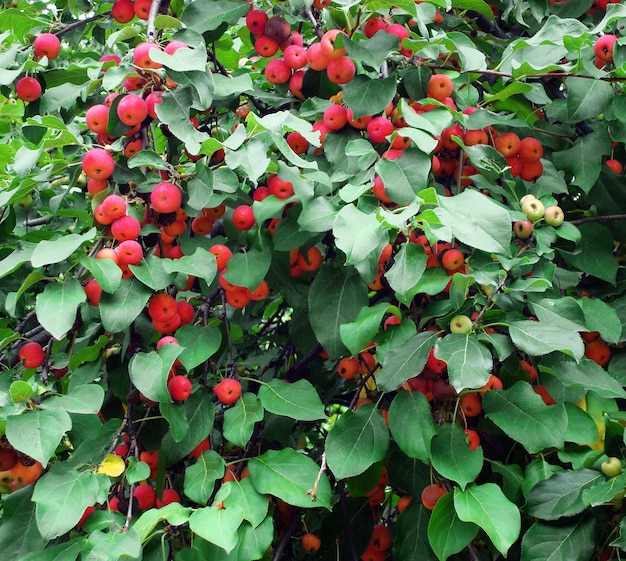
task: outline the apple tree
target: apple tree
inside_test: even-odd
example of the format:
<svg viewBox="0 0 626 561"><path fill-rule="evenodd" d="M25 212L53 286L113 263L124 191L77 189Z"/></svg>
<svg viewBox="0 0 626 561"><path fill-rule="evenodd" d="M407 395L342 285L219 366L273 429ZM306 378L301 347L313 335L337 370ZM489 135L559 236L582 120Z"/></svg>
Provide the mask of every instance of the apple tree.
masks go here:
<svg viewBox="0 0 626 561"><path fill-rule="evenodd" d="M626 179L621 165L626 159L626 6L604 0L284 0L116 0L112 2L10 0L0 13L0 561L118 561L228 561L330 559L357 561L466 560L574 561L623 559L626 549L624 518L626 341Z"/></svg>

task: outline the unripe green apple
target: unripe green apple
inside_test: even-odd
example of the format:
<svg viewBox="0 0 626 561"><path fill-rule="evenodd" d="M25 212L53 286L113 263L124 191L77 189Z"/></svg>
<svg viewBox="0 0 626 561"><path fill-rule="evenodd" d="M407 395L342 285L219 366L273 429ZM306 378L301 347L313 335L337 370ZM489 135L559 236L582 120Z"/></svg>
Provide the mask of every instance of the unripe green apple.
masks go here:
<svg viewBox="0 0 626 561"><path fill-rule="evenodd" d="M611 457L606 461L601 464L601 470L605 476L609 477L613 477L619 475L623 470L621 461L616 457Z"/></svg>
<svg viewBox="0 0 626 561"><path fill-rule="evenodd" d="M562 224L564 220L564 211L558 206L554 205L546 208L545 210L544 219L545 223L556 228Z"/></svg>
<svg viewBox="0 0 626 561"><path fill-rule="evenodd" d="M536 199L528 199L523 202L521 209L526 215L529 220L534 223L543 218L545 212L545 208L543 204L540 200Z"/></svg>
<svg viewBox="0 0 626 561"><path fill-rule="evenodd" d="M472 320L468 316L464 315L458 315L453 317L450 323L450 332L458 334L467 334L472 330L473 324Z"/></svg>
<svg viewBox="0 0 626 561"><path fill-rule="evenodd" d="M534 195L530 194L525 194L520 200L520 205L522 205L528 200L536 200L536 198Z"/></svg>

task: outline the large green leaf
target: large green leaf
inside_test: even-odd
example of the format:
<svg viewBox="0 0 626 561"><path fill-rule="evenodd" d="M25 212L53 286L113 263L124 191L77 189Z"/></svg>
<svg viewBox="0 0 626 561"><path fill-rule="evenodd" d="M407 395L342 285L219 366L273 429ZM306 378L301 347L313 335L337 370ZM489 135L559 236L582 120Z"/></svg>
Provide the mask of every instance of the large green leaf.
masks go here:
<svg viewBox="0 0 626 561"><path fill-rule="evenodd" d="M508 436L521 443L529 452L536 452L544 448L555 447L562 447L567 425L567 416L563 404L547 406L540 397L527 382L519 381L510 388L503 390L490 390L483 395L482 405L486 416L505 432Z"/></svg>
<svg viewBox="0 0 626 561"><path fill-rule="evenodd" d="M493 360L488 349L473 336L452 333L437 341L434 353L437 358L447 363L448 367L449 382L458 393L467 388L474 389L479 388L486 384L492 372Z"/></svg>
<svg viewBox="0 0 626 561"><path fill-rule="evenodd" d="M338 419L326 440L326 451L328 464L337 479L358 475L362 473L374 463L383 459L387 451L389 443L389 432L379 409L373 404L364 404L355 411L347 411Z"/></svg>
<svg viewBox="0 0 626 561"><path fill-rule="evenodd" d="M580 298L577 302L582 310L588 331L598 331L605 342L616 343L620 340L622 328L619 318L615 309L600 299L584 298Z"/></svg>
<svg viewBox="0 0 626 561"><path fill-rule="evenodd" d="M51 539L62 535L74 527L81 517L87 507L106 500L106 493L103 497L101 479L108 483L108 477L89 471L78 472L70 469L62 463L57 463L38 480L35 486L33 500L37 505L36 512L37 524L43 537L47 539Z"/></svg>
<svg viewBox="0 0 626 561"><path fill-rule="evenodd" d="M330 499L331 495L330 484L327 476L322 473L313 501L311 491L319 474L319 466L310 458L301 454L290 448L278 451L270 450L259 456L252 458L248 464L252 483L259 493L275 496L294 506L305 508L323 507L330 510Z"/></svg>
<svg viewBox="0 0 626 561"><path fill-rule="evenodd" d="M9 415L6 419L6 436L12 446L27 455L42 463L45 467L55 452L64 434L72 428L72 421L68 413L62 409L42 410L32 409L17 415Z"/></svg>
<svg viewBox="0 0 626 561"><path fill-rule="evenodd" d="M184 475L184 491L185 495L198 504L206 504L213 492L215 485L215 481L223 477L225 472L225 464L223 458L216 452L212 450L202 452L195 463L187 468Z"/></svg>
<svg viewBox="0 0 626 561"><path fill-rule="evenodd" d="M430 404L424 394L417 392L402 391L395 396L389 407L389 429L397 445L408 456L426 462L430 459L430 444L437 431L433 420ZM407 427L419 427L419 430L407 430Z"/></svg>
<svg viewBox="0 0 626 561"><path fill-rule="evenodd" d="M178 345L169 344L163 346L157 351L152 351L148 353L137 353L131 359L129 365L129 371L130 379L140 392L148 398L157 402L170 402L171 400L167 386L168 375L175 360L182 350Z"/></svg>
<svg viewBox="0 0 626 561"><path fill-rule="evenodd" d="M544 520L556 520L562 517L577 515L589 506L583 501L583 491L588 488L606 479L600 471L588 469L570 470L556 473L548 479L539 482L529 491L525 509L529 515Z"/></svg>
<svg viewBox="0 0 626 561"><path fill-rule="evenodd" d="M31 552L40 555L48 540L43 538L38 528L35 511L36 505L32 500L33 484L8 495L4 498L3 519L0 528L0 545L2 553L0 556L7 561L15 559L21 559Z"/></svg>
<svg viewBox="0 0 626 561"><path fill-rule="evenodd" d="M41 404L42 409L59 409L71 413L89 414L90 413L95 414L99 412L105 397L105 393L101 386L94 384L83 384L71 389L71 391L66 395L51 396L44 400Z"/></svg>
<svg viewBox="0 0 626 561"><path fill-rule="evenodd" d="M98 282L103 291L107 293L113 293L119 288L122 278L122 272L119 266L111 259L99 259L87 257L82 257L79 262L91 272L93 276Z"/></svg>
<svg viewBox="0 0 626 561"><path fill-rule="evenodd" d="M360 74L348 83L344 85L343 91L344 91L343 99L347 105L354 113L355 117L359 117L379 113L391 102L396 93L396 89L397 85L395 75L384 79L376 78L371 78L362 74Z"/></svg>
<svg viewBox="0 0 626 561"><path fill-rule="evenodd" d="M41 325L57 339L61 341L76 322L76 316L79 305L86 300L86 295L79 281L74 279L59 283L48 283L43 292L37 295L36 302L36 310L37 318Z"/></svg>
<svg viewBox="0 0 626 561"><path fill-rule="evenodd" d="M218 29L223 23L232 24L236 23L239 18L246 15L249 8L245 6L225 0L197 0L187 6L181 15L181 22L201 34Z"/></svg>
<svg viewBox="0 0 626 561"><path fill-rule="evenodd" d="M228 553L234 549L238 541L238 535L237 531L244 519L244 512L242 508L236 505L232 505L231 507L222 509L212 506L201 508L194 511L190 517L189 522L190 529L195 533L204 539L222 548Z"/></svg>
<svg viewBox="0 0 626 561"><path fill-rule="evenodd" d="M90 552L84 557L84 561L98 561L102 560L111 561L124 558L135 559L140 559L142 555L142 545L138 534L132 526L124 532L117 530L106 532L100 530L96 530L89 534L86 547Z"/></svg>
<svg viewBox="0 0 626 561"><path fill-rule="evenodd" d="M182 350L178 358L188 372L197 366L204 362L216 352L220 347L222 338L220 330L213 326L200 326L193 324L188 324L177 330L175 336L183 345Z"/></svg>
<svg viewBox="0 0 626 561"><path fill-rule="evenodd" d="M319 342L328 353L331 359L338 359L345 351L345 347L341 341L340 332L341 325L355 321L360 310L367 305L367 288L354 269L338 267L334 265L325 265L318 272L311 285L308 297L310 320L311 326Z"/></svg>
<svg viewBox="0 0 626 561"><path fill-rule="evenodd" d="M435 209L435 213L439 219L442 225L450 229L453 235L463 243L480 250L492 253L508 254L511 235L511 220L508 211L503 207L497 204L493 200L474 190L468 189L453 197L439 197L439 207Z"/></svg>
<svg viewBox="0 0 626 561"><path fill-rule="evenodd" d="M549 323L527 320L512 322L509 326L509 333L513 342L518 348L532 356L546 355L554 351L560 351L569 355L578 360L584 355L584 345L579 333L570 329L561 329Z"/></svg>
<svg viewBox="0 0 626 561"><path fill-rule="evenodd" d="M172 283L174 275L166 271L164 264L166 260L153 255L150 255L143 259L140 265L130 265L130 269L138 280L145 285L155 291L161 290L167 287Z"/></svg>
<svg viewBox="0 0 626 561"><path fill-rule="evenodd" d="M261 402L257 396L249 392L245 392L237 401L234 406L228 409L224 413L224 426L223 430L224 438L236 445L245 448L253 433L255 424L263 419L264 414Z"/></svg>
<svg viewBox="0 0 626 561"><path fill-rule="evenodd" d="M429 518L429 511L419 502L414 501L398 516L397 523L397 533L393 542L393 552L395 561L410 561L418 559L421 561L435 561L437 558L429 545L428 534Z"/></svg>
<svg viewBox="0 0 626 561"><path fill-rule="evenodd" d="M255 526L245 522L241 526L239 532L238 557L238 561L260 559L270 549L274 536L274 525L272 516L267 516L259 525Z"/></svg>
<svg viewBox="0 0 626 561"><path fill-rule="evenodd" d="M589 275L594 276L611 284L615 284L618 265L613 253L613 234L606 226L596 223L586 223L579 226L582 236L579 251L573 254L563 252L562 254L567 264Z"/></svg>
<svg viewBox="0 0 626 561"><path fill-rule="evenodd" d="M464 490L456 488L454 492L454 507L459 518L466 522L473 522L485 531L496 548L505 556L509 549L518 538L521 530L521 517L517 506L508 500L498 485L492 483L487 483L480 485L472 484Z"/></svg>
<svg viewBox="0 0 626 561"><path fill-rule="evenodd" d="M367 259L373 253L378 256L384 245L388 243L388 236L382 225L373 214L364 213L351 203L342 208L336 216L333 231L337 247L345 253L348 264L354 265Z"/></svg>
<svg viewBox="0 0 626 561"><path fill-rule="evenodd" d="M581 77L568 77L564 80L567 91L567 113L570 123L576 123L588 119L592 119L603 113L606 103L614 96L615 92L613 87L610 83L600 80L592 80Z"/></svg>
<svg viewBox="0 0 626 561"><path fill-rule="evenodd" d="M283 380L274 379L262 385L258 393L259 398L264 409L272 413L303 421L312 421L326 418L324 407L314 386L308 381L303 379L293 383L288 383Z"/></svg>
<svg viewBox="0 0 626 561"><path fill-rule="evenodd" d="M466 436L462 428L456 424L449 423L441 425L438 429L438 433L431 441L431 461L434 468L444 477L458 483L463 489L478 476L483 466L483 457L482 446L472 451L467 443Z"/></svg>
<svg viewBox="0 0 626 561"><path fill-rule="evenodd" d="M216 502L223 502L224 507L228 508L233 505L241 507L244 511L244 518L255 528L264 521L268 512L270 504L266 496L258 492L254 487L249 478L244 478L239 481L234 480L223 483L215 497Z"/></svg>
<svg viewBox="0 0 626 561"><path fill-rule="evenodd" d="M550 525L539 521L534 523L523 536L521 544L521 561L585 561L591 558L601 530L602 525L596 516L591 513L565 524Z"/></svg>
<svg viewBox="0 0 626 561"><path fill-rule="evenodd" d="M167 521L173 526L179 526L187 522L189 518L192 509L188 507L184 507L177 503L171 503L158 509L151 509L143 513L133 524L133 528L144 542L160 521Z"/></svg>
<svg viewBox="0 0 626 561"><path fill-rule="evenodd" d="M385 277L396 294L396 295L403 303L408 304L418 292L416 288L426 269L427 257L423 248L420 244L410 243L405 243L394 256L394 262L390 269L385 273Z"/></svg>
<svg viewBox="0 0 626 561"><path fill-rule="evenodd" d="M152 294L151 290L140 282L134 279L123 280L118 290L113 294L103 293L100 300L99 308L103 325L106 331L113 333L117 333L127 328L137 317L143 310Z"/></svg>
<svg viewBox="0 0 626 561"><path fill-rule="evenodd" d="M30 258L33 267L40 267L51 264L62 262L68 258L84 243L93 239L97 233L97 229L93 228L84 234L70 234L54 238L50 240L43 240L38 243Z"/></svg>
<svg viewBox="0 0 626 561"><path fill-rule="evenodd" d="M192 255L186 255L177 259L167 259L163 260L163 267L166 272L171 273L179 272L185 274L194 276L202 279L209 284L213 281L217 273L216 260L207 258L206 250L197 247L195 251Z"/></svg>
<svg viewBox="0 0 626 561"><path fill-rule="evenodd" d="M272 259L271 253L268 248L261 250L257 250L251 249L247 251L234 254L228 262L224 274L224 278L236 286L243 286L253 291L257 288L266 275L271 265Z"/></svg>
<svg viewBox="0 0 626 561"><path fill-rule="evenodd" d="M478 532L479 528L476 524L462 521L458 516L454 506L454 494L450 492L439 498L432 512L428 526L428 536L430 545L440 561L444 561L454 554L459 552L469 544L475 537Z"/></svg>
<svg viewBox="0 0 626 561"><path fill-rule="evenodd" d="M382 368L376 376L376 381L379 388L383 391L389 392L395 390L410 378L418 375L422 370L426 364L431 349L437 340L437 333L428 331L424 331L414 336L402 346L390 350L386 354L382 364Z"/></svg>

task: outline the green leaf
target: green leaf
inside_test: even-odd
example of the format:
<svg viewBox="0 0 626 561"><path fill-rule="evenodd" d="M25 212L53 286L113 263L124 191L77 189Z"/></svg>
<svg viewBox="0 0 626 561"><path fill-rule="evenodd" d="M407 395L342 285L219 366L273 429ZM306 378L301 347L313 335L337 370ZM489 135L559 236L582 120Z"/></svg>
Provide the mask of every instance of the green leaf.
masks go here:
<svg viewBox="0 0 626 561"><path fill-rule="evenodd" d="M165 160L160 156L151 150L141 150L128 160L128 165L129 169L132 169L144 166L148 166L154 169L167 170L168 168ZM153 49L150 58L152 58L152 54L162 54L168 58L167 54L157 49ZM188 49L186 50L190 51L192 50Z"/></svg>
<svg viewBox="0 0 626 561"><path fill-rule="evenodd" d="M599 437L598 428L592 417L574 404L566 402L564 403L568 419L566 432L564 437L566 441L586 444L587 443L592 444L597 442Z"/></svg>
<svg viewBox="0 0 626 561"><path fill-rule="evenodd" d="M454 494L449 492L438 499L432 512L428 526L428 536L430 545L439 559L443 561L447 559L452 555L459 552L467 546L476 536L479 530L478 526L470 522L464 522L457 515L454 505Z"/></svg>
<svg viewBox="0 0 626 561"><path fill-rule="evenodd" d="M124 475L129 484L137 483L150 477L151 469L147 462L139 461L134 457L127 458L128 466Z"/></svg>
<svg viewBox="0 0 626 561"><path fill-rule="evenodd" d="M87 257L80 257L80 264L90 271L104 292L111 294L115 292L120 286L122 278L122 272L119 266L111 259L99 259Z"/></svg>
<svg viewBox="0 0 626 561"><path fill-rule="evenodd" d="M190 529L196 534L206 540L222 548L228 553L234 549L238 541L238 529L244 518L244 510L235 504L230 507L222 509L212 506L198 509L191 514L189 521Z"/></svg>
<svg viewBox="0 0 626 561"><path fill-rule="evenodd" d="M263 408L258 397L252 393L246 392L237 401L234 406L228 409L224 413L224 426L223 430L224 438L236 445L245 448L251 437L256 423L262 420L264 415Z"/></svg>
<svg viewBox="0 0 626 561"><path fill-rule="evenodd" d="M111 561L125 558L136 559L140 559L142 555L142 551L141 542L137 533L132 526L126 532L116 531L103 532L99 530L95 530L88 536L86 545L84 547L90 552L84 557L84 561Z"/></svg>
<svg viewBox="0 0 626 561"><path fill-rule="evenodd" d="M255 528L261 524L265 519L269 509L269 502L266 496L258 492L254 487L249 478L244 478L240 480L234 480L223 483L215 497L215 503L222 501L225 508L235 505L241 507L244 511L244 520L246 520Z"/></svg>
<svg viewBox="0 0 626 561"><path fill-rule="evenodd" d="M133 528L139 536L142 542L146 540L159 522L166 520L171 526L179 526L185 524L189 519L192 509L187 507L184 507L177 503L171 503L158 509L151 509L143 513L133 524Z"/></svg>
<svg viewBox="0 0 626 561"><path fill-rule="evenodd" d="M521 350L532 356L539 356L548 354L554 351L559 351L569 355L578 360L584 355L584 344L578 332L567 329L560 329L552 325L530 320L511 322L509 326L509 334L514 344Z"/></svg>
<svg viewBox="0 0 626 561"><path fill-rule="evenodd" d="M143 284L155 291L161 290L169 286L173 280L173 275L167 272L164 265L166 260L153 255L149 255L143 259L140 265L130 265L129 267L137 279Z"/></svg>
<svg viewBox="0 0 626 561"><path fill-rule="evenodd" d="M583 313L587 331L598 331L604 341L611 343L616 343L620 340L622 329L620 320L615 309L600 299L584 298L579 298L577 302Z"/></svg>
<svg viewBox="0 0 626 561"><path fill-rule="evenodd" d="M272 517L268 515L259 525L255 526L244 522L241 526L239 532L238 559L240 561L248 559L261 559L271 546L274 535L274 526Z"/></svg>
<svg viewBox="0 0 626 561"><path fill-rule="evenodd" d="M473 451L469 448L464 431L459 425L451 423L445 423L438 428L438 434L432 439L431 448L431 461L434 468L444 477L456 482L463 488L477 477L483 467L483 457L482 446Z"/></svg>
<svg viewBox="0 0 626 561"><path fill-rule="evenodd" d="M449 382L458 393L467 388L474 389L479 388L486 384L492 372L493 360L488 349L473 336L452 333L438 340L435 346L435 357L447 363L448 367Z"/></svg>
<svg viewBox="0 0 626 561"><path fill-rule="evenodd" d="M113 294L102 293L99 308L104 329L111 333L117 333L122 331L128 327L137 317L142 312L153 292L137 280L132 279L128 280L123 280L118 290Z"/></svg>
<svg viewBox="0 0 626 561"><path fill-rule="evenodd" d="M394 398L389 407L389 430L399 448L408 456L426 462L430 459L430 449L431 441L437 432L432 416L430 404L423 393L417 392L401 391ZM419 431L407 430L407 427L419 427Z"/></svg>
<svg viewBox="0 0 626 561"><path fill-rule="evenodd" d="M153 351L146 353L137 353L131 359L129 365L129 373L131 381L144 396L156 402L170 402L171 400L167 386L168 375L175 360L182 349L177 345L173 344L164 345L157 351Z"/></svg>
<svg viewBox="0 0 626 561"><path fill-rule="evenodd" d="M76 320L76 315L79 305L86 300L86 295L79 281L74 279L59 283L48 283L43 292L37 295L36 302L36 310L37 318L41 325L54 336L57 340L61 340L72 327Z"/></svg>
<svg viewBox="0 0 626 561"><path fill-rule="evenodd" d="M594 515L590 512L584 516L570 521L565 524L550 525L542 522L535 522L523 536L521 544L521 561L586 561L592 557L602 526Z"/></svg>
<svg viewBox="0 0 626 561"><path fill-rule="evenodd" d="M0 526L0 544L2 555L6 560L21 559L31 552L40 556L48 541L41 536L36 521L35 504L32 500L34 485L30 485L10 494L4 499L2 524Z"/></svg>
<svg viewBox="0 0 626 561"><path fill-rule="evenodd" d="M616 281L616 277L618 266L617 262L613 254L613 234L607 227L597 223L586 223L579 226L582 236L582 240L577 254L570 254L562 252L563 257L568 265L572 266L585 273L596 277L614 285Z"/></svg>
<svg viewBox="0 0 626 561"><path fill-rule="evenodd" d="M184 342L184 346L178 358L188 372L197 366L209 359L220 347L222 338L220 330L213 326L201 326L189 324L178 329L175 335L178 340Z"/></svg>
<svg viewBox="0 0 626 561"><path fill-rule="evenodd" d="M508 211L503 207L497 204L493 200L478 192L467 188L461 194L450 197L438 197L439 207L434 210L442 225L451 229L452 233L459 241L477 249L490 253L508 254L511 237L511 220Z"/></svg>
<svg viewBox="0 0 626 561"><path fill-rule="evenodd" d="M189 428L189 424L186 415L186 409L178 403L160 402L159 405L159 409L163 417L167 422L169 426L171 436L177 443L184 439L188 432Z"/></svg>
<svg viewBox="0 0 626 561"><path fill-rule="evenodd" d="M228 261L224 274L224 278L236 286L242 286L254 291L264 279L270 268L272 261L272 257L270 249L266 247L262 250L250 249L250 250L234 254Z"/></svg>
<svg viewBox="0 0 626 561"><path fill-rule="evenodd" d="M584 316L576 300L571 297L563 297L558 299L550 298L543 298L529 301L529 307L533 315L535 315L539 321L547 324L554 325L563 330L578 331L584 331L586 328Z"/></svg>
<svg viewBox="0 0 626 561"><path fill-rule="evenodd" d="M50 459L54 454L64 434L72 428L72 422L68 413L63 410L38 410L32 409L18 415L8 415L6 419L6 436L12 446L18 450L40 462L45 467Z"/></svg>
<svg viewBox="0 0 626 561"><path fill-rule="evenodd" d="M403 303L408 304L417 293L417 287L426 269L427 257L423 248L420 244L410 243L404 244L394 256L394 262L390 269L385 273L385 277L396 294L397 298Z"/></svg>
<svg viewBox="0 0 626 561"><path fill-rule="evenodd" d="M326 440L326 450L328 465L337 479L348 477L361 474L374 463L383 459L387 451L389 443L389 432L379 409L373 404L364 404L355 411L348 411L342 414L333 427Z"/></svg>
<svg viewBox="0 0 626 561"><path fill-rule="evenodd" d="M593 80L580 77L568 77L564 80L567 93L567 115L570 123L575 123L589 119L593 119L603 112L606 104L615 94L614 88L610 83L600 80Z"/></svg>
<svg viewBox="0 0 626 561"><path fill-rule="evenodd" d="M283 380L273 379L262 385L258 393L259 398L264 409L272 413L303 421L311 421L326 418L323 405L315 388L309 381L302 379L292 383L288 383Z"/></svg>
<svg viewBox="0 0 626 561"><path fill-rule="evenodd" d="M594 391L599 397L614 398L622 398L626 397L626 393L621 384L601 367L593 361L586 358L582 359L577 363L569 357L561 355L552 355L543 360L541 364L547 366L563 385L567 386L580 387L585 389Z"/></svg>
<svg viewBox="0 0 626 561"><path fill-rule="evenodd" d="M223 23L230 24L236 23L239 18L245 16L249 8L245 6L225 0L198 0L193 3L186 6L180 17L182 23L201 34L210 31L217 30Z"/></svg>
<svg viewBox="0 0 626 561"><path fill-rule="evenodd" d="M35 391L29 382L21 381L15 381L11 383L9 390L11 401L15 404L27 401L33 395Z"/></svg>
<svg viewBox="0 0 626 561"><path fill-rule="evenodd" d="M583 491L601 481L605 480L605 476L599 471L589 469L571 470L556 473L549 478L536 484L527 495L526 511L529 515L544 520L555 520L568 516L573 516L585 510L588 506L582 499Z"/></svg>
<svg viewBox="0 0 626 561"><path fill-rule="evenodd" d="M335 265L327 264L320 268L311 285L308 300L311 326L319 342L328 353L331 360L339 358L346 350L341 340L340 333L340 325L354 322L362 308L367 306L367 288L354 269L350 268L341 268Z"/></svg>
<svg viewBox="0 0 626 561"><path fill-rule="evenodd" d="M237 150L226 149L225 162L232 171L240 167L244 172L252 183L256 185L257 181L266 170L270 163L270 159L267 154L268 148L266 144L260 140L252 140L247 142Z"/></svg>
<svg viewBox="0 0 626 561"><path fill-rule="evenodd" d="M376 382L378 386L382 391L389 392L394 391L410 378L415 376L420 373L426 364L431 349L437 340L437 332L424 331L414 336L402 346L392 349L386 353L382 363L382 368L376 376Z"/></svg>
<svg viewBox="0 0 626 561"><path fill-rule="evenodd" d="M248 464L251 482L259 493L275 496L296 507L307 508L323 507L330 510L330 501L331 493L330 484L327 476L322 473L314 501L309 493L319 474L319 466L310 458L301 454L290 448L278 451L270 450L259 456L250 459Z"/></svg>
<svg viewBox="0 0 626 561"><path fill-rule="evenodd" d="M454 506L458 516L462 521L475 523L485 531L496 548L505 556L513 543L518 539L521 528L521 517L517 506L509 501L498 486L492 483L488 483L480 485L470 485L466 490L454 489Z"/></svg>
<svg viewBox="0 0 626 561"><path fill-rule="evenodd" d="M356 356L373 338L379 332L381 323L385 313L389 307L388 303L382 302L373 306L362 308L359 313L355 322L341 325L340 330L341 339L353 356Z"/></svg>
<svg viewBox="0 0 626 561"><path fill-rule="evenodd" d="M102 500L99 479L109 480L106 476L96 474L91 471L78 472L70 469L61 463L57 463L35 483L33 501L37 504L36 511L37 524L43 537L47 539L52 539L65 533L74 527L83 514L86 508Z"/></svg>
<svg viewBox="0 0 626 561"><path fill-rule="evenodd" d="M45 550L37 551L21 557L19 557L20 561L75 561L81 550L80 538L78 537L70 541L46 548Z"/></svg>
<svg viewBox="0 0 626 561"><path fill-rule="evenodd" d="M363 74L359 74L348 83L343 86L343 100L349 108L353 111L355 118L367 115L374 115L383 111L392 100L396 93L397 84L396 77L392 76L383 79L377 78L371 78Z"/></svg>
<svg viewBox="0 0 626 561"><path fill-rule="evenodd" d="M567 425L567 416L563 404L547 406L540 397L527 382L519 381L510 388L503 390L490 390L484 394L482 404L485 415L513 439L519 442L530 452L536 452L544 448L555 447L562 447Z"/></svg>
<svg viewBox="0 0 626 561"><path fill-rule="evenodd" d="M428 534L428 530L430 515L429 511L419 502L413 501L403 512L399 514L397 521L397 532L393 542L393 553L395 561L410 561L418 559L421 561L435 561L437 558L429 545Z"/></svg>
<svg viewBox="0 0 626 561"><path fill-rule="evenodd" d="M333 231L337 247L344 252L347 258L346 263L353 265L365 260L373 253L379 255L381 250L388 242L388 236L382 225L373 214L364 213L351 203L343 207L336 216Z"/></svg>
<svg viewBox="0 0 626 561"><path fill-rule="evenodd" d="M97 230L93 228L84 234L70 234L47 240L40 241L35 248L30 259L33 267L40 267L51 264L59 263L69 258L82 244L95 238L97 234Z"/></svg>
<svg viewBox="0 0 626 561"><path fill-rule="evenodd" d="M220 479L224 476L225 470L225 463L222 457L216 452L212 450L205 450L199 457L194 464L186 468L184 476L184 492L187 497L199 504L206 504L213 492L216 480Z"/></svg>
<svg viewBox="0 0 626 561"><path fill-rule="evenodd" d="M72 388L68 395L51 396L41 402L41 409L56 409L63 410L69 413L88 414L96 414L100 411L105 395L104 391L101 386L94 384L85 384Z"/></svg>
<svg viewBox="0 0 626 561"><path fill-rule="evenodd" d="M198 247L192 255L186 255L177 259L169 259L163 260L163 267L166 272L171 273L179 272L185 274L194 276L205 280L207 284L211 284L217 273L217 269L216 260L208 258L206 250Z"/></svg>

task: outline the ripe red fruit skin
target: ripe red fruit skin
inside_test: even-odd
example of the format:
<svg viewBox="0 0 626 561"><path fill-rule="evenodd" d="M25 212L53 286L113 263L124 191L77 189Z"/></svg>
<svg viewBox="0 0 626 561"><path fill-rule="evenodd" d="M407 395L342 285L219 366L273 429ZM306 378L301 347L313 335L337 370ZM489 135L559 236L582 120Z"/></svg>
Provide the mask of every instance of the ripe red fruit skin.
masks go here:
<svg viewBox="0 0 626 561"><path fill-rule="evenodd" d="M36 55L39 57L47 56L50 61L57 58L60 53L61 47L60 41L58 37L51 33L44 33L36 37L33 44L33 48Z"/></svg>
<svg viewBox="0 0 626 561"><path fill-rule="evenodd" d="M157 496L156 501L156 507L161 508L169 504L176 503L180 503L181 499L177 491L173 489L164 489L161 500Z"/></svg>
<svg viewBox="0 0 626 561"><path fill-rule="evenodd" d="M122 24L130 22L135 17L135 13L132 1L130 0L116 0L113 5L111 11L111 15L117 22Z"/></svg>
<svg viewBox="0 0 626 561"><path fill-rule="evenodd" d="M41 95L42 89L40 83L35 78L29 77L21 77L16 84L16 94L22 101L29 102L37 101Z"/></svg>
<svg viewBox="0 0 626 561"><path fill-rule="evenodd" d="M148 115L148 107L144 99L138 95L134 94L127 94L121 98L117 107L117 114L121 122L128 126L134 126L144 121Z"/></svg>
<svg viewBox="0 0 626 561"><path fill-rule="evenodd" d="M82 169L87 176L92 179L108 179L113 173L115 165L115 162L112 156L105 149L99 148L95 148L88 151L84 156L82 162Z"/></svg>
<svg viewBox="0 0 626 561"><path fill-rule="evenodd" d="M449 249L442 254L441 261L442 265L446 270L450 271L454 271L458 269L464 262L464 255L460 250L456 249Z"/></svg>
<svg viewBox="0 0 626 561"><path fill-rule="evenodd" d="M241 385L239 381L232 378L225 378L214 387L213 391L216 395L218 399L222 404L229 405L235 403L239 398L241 394Z"/></svg>
<svg viewBox="0 0 626 561"><path fill-rule="evenodd" d="M613 62L613 50L614 46L617 41L617 36L611 34L607 34L600 37L595 41L594 46L594 52L598 58L605 62Z"/></svg>
<svg viewBox="0 0 626 561"><path fill-rule="evenodd" d="M145 483L138 486L134 489L133 496L137 501L140 509L145 511L150 509L154 507L156 503L156 491L149 483Z"/></svg>
<svg viewBox="0 0 626 561"><path fill-rule="evenodd" d="M39 343L35 342L28 342L20 348L18 356L19 360L25 368L36 368L43 364L45 357L45 352Z"/></svg>
<svg viewBox="0 0 626 561"><path fill-rule="evenodd" d="M245 231L251 229L255 223L255 219L252 207L248 205L240 205L234 210L232 218L234 226L241 231Z"/></svg>
<svg viewBox="0 0 626 561"><path fill-rule="evenodd" d="M427 85L427 96L442 102L446 98L450 96L453 92L454 87L451 79L448 75L442 74L436 74L431 77Z"/></svg>
<svg viewBox="0 0 626 561"><path fill-rule="evenodd" d="M111 226L111 235L118 241L135 240L140 234L141 230L141 226L138 220L133 216L127 215L114 220Z"/></svg>
<svg viewBox="0 0 626 561"><path fill-rule="evenodd" d="M269 18L267 14L264 10L256 9L249 11L245 18L246 24L251 33L256 35L260 35L264 33L265 27Z"/></svg>
<svg viewBox="0 0 626 561"><path fill-rule="evenodd" d="M619 161L615 159L610 159L605 162L607 166L610 170L616 174L621 175L623 171L623 166L620 161Z"/></svg>
<svg viewBox="0 0 626 561"><path fill-rule="evenodd" d="M90 279L83 287L84 291L86 295L89 305L96 307L99 306L99 302L101 297L102 291L101 287L96 279Z"/></svg>
<svg viewBox="0 0 626 561"><path fill-rule="evenodd" d="M390 120L385 117L379 116L371 119L367 125L367 132L372 142L377 143L385 141L387 136L393 132L394 127Z"/></svg>
<svg viewBox="0 0 626 561"><path fill-rule="evenodd" d="M191 394L193 388L192 384L188 378L181 375L177 375L170 379L167 385L170 395L174 401L185 401Z"/></svg>
<svg viewBox="0 0 626 561"><path fill-rule="evenodd" d="M332 59L328 64L326 70L328 78L332 83L340 85L350 82L354 77L356 73L356 66L352 59L345 56L343 56L337 59Z"/></svg>
<svg viewBox="0 0 626 561"><path fill-rule="evenodd" d="M160 213L167 213L174 212L182 205L182 191L175 185L168 182L164 182L156 185L151 192L150 199L151 204L154 210Z"/></svg>

